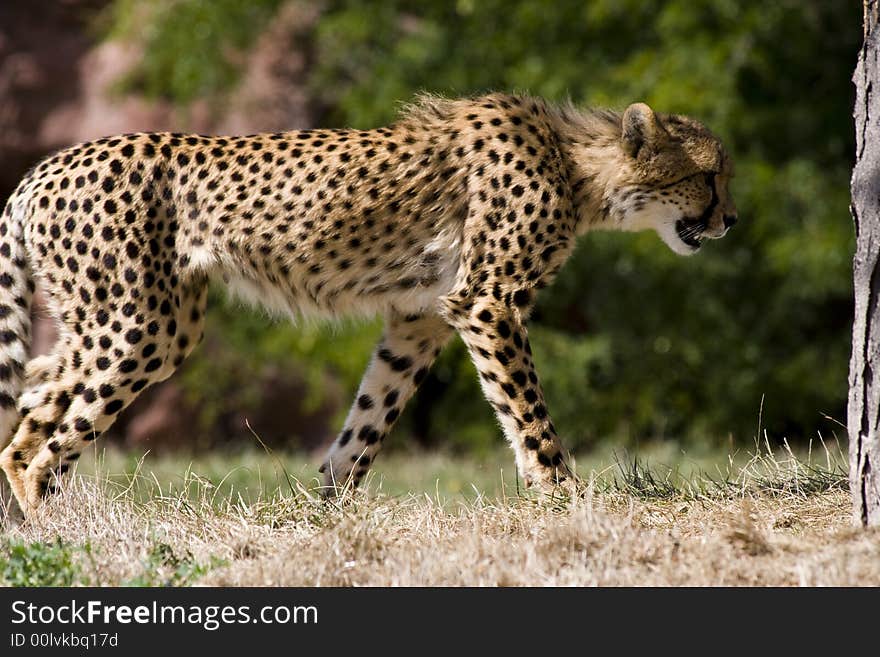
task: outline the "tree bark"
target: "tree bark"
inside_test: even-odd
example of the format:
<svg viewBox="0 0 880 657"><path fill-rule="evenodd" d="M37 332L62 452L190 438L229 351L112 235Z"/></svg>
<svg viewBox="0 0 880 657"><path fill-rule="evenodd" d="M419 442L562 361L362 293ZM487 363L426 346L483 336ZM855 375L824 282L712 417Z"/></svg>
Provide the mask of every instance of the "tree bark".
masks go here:
<svg viewBox="0 0 880 657"><path fill-rule="evenodd" d="M855 309L849 382L848 419L850 475L854 520L859 525L880 525L880 260L880 140L880 31L878 27L878 0L864 0L864 41L853 77L856 90L854 117L856 141L856 160L851 181L852 211L856 235L856 252L854 258L854 281Z"/></svg>

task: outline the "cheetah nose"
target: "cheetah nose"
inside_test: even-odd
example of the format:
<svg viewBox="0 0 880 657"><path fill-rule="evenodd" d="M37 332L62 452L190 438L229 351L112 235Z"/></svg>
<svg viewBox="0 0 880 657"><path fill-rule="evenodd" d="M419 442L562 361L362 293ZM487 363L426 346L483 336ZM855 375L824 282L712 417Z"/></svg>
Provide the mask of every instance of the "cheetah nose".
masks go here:
<svg viewBox="0 0 880 657"><path fill-rule="evenodd" d="M735 225L739 218L735 215L723 215L723 221L724 227L728 229Z"/></svg>

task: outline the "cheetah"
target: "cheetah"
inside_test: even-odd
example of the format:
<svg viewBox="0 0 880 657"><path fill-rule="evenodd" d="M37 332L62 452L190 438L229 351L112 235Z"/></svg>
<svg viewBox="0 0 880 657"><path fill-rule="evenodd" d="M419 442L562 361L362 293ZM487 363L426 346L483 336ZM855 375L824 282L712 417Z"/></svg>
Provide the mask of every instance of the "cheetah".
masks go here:
<svg viewBox="0 0 880 657"><path fill-rule="evenodd" d="M657 113L641 102L623 111L586 110L525 95L493 93L461 100L424 96L402 110L397 123L375 129L317 129L234 137L158 133L115 136L73 146L44 159L23 178L0 217L0 435L0 462L22 511L30 514L83 452L145 388L170 376L202 338L209 280L221 280L234 294L284 316L384 315L385 330L366 371L349 414L320 469L327 492L362 480L403 408L452 334L458 332L476 366L482 388L513 450L524 485L547 491L574 477L546 405L533 361L526 324L537 291L549 284L573 250L577 237L592 229L653 230L676 254L691 255L708 239L722 237L738 218L728 190L732 164L721 142L702 124L685 116ZM30 299L38 281L61 333L50 354L28 360Z"/></svg>

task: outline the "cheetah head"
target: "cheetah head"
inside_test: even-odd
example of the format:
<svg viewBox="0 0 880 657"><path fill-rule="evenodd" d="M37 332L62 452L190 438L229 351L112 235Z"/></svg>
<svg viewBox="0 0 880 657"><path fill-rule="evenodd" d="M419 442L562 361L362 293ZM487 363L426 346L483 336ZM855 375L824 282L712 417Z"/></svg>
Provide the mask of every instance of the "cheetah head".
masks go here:
<svg viewBox="0 0 880 657"><path fill-rule="evenodd" d="M681 255L690 255L699 250L705 240L723 237L737 221L736 208L727 188L732 174L730 161L720 141L700 123L684 116L656 114L644 103L635 103L628 107L622 117L621 144L626 164L620 169L624 179L618 188L614 204L624 230L653 229L674 252Z"/></svg>

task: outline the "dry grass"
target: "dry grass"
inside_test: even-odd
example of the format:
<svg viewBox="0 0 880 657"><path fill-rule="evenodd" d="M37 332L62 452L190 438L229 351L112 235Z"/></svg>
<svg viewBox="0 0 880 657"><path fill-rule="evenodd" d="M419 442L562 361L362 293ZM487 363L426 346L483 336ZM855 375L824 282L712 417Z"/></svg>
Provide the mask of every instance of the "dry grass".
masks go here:
<svg viewBox="0 0 880 657"><path fill-rule="evenodd" d="M0 548L0 580L10 584L147 584L359 586L384 585L438 586L651 585L772 585L833 586L880 585L880 532L855 529L850 525L850 502L841 468L831 463L819 466L793 458L762 455L716 477L694 476L678 482L674 471L651 471L631 462L593 477L586 495L578 500L537 500L505 489L499 496L393 495L383 492L375 479L367 489L334 503L324 502L296 480L256 499L245 499L191 472L175 491L144 471L122 484L104 474L77 477L29 523L6 527Z"/></svg>

